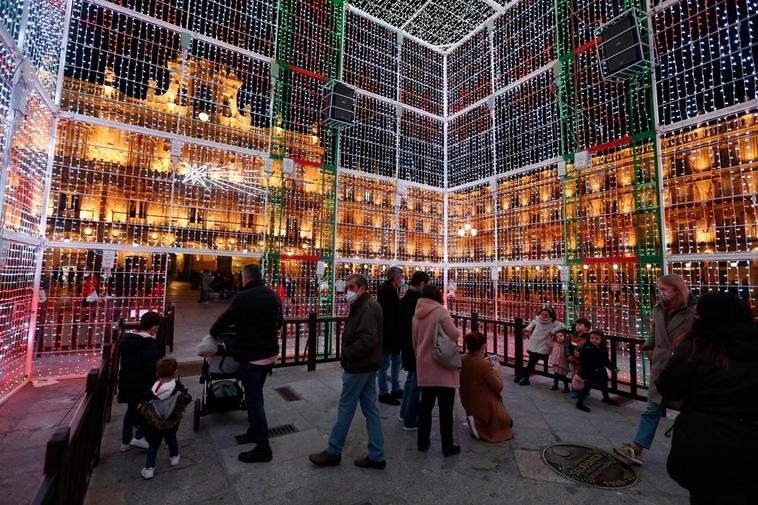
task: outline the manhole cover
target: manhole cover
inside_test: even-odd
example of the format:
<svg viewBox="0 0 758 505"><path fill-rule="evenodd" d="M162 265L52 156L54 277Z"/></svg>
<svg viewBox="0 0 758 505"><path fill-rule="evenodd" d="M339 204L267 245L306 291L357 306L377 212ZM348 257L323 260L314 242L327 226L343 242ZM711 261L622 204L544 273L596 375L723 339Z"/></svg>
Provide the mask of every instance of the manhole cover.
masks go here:
<svg viewBox="0 0 758 505"><path fill-rule="evenodd" d="M549 467L562 476L577 482L605 489L619 489L629 487L637 483L638 478L631 466L614 457L609 453L593 447L576 444L555 444L547 447L543 450L542 456L543 460Z"/></svg>

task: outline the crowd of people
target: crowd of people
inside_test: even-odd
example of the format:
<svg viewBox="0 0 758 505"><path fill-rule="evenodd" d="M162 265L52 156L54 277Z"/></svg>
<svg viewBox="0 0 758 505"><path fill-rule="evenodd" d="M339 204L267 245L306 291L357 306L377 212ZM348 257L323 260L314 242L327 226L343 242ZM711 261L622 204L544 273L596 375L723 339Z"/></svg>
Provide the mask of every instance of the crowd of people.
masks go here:
<svg viewBox="0 0 758 505"><path fill-rule="evenodd" d="M359 404L365 417L368 437L367 454L353 462L361 468L384 469L386 465L383 431L377 402L399 407L403 430L416 431L417 450L426 452L431 444L432 412L437 403L442 451L445 457L461 453L453 431L455 394L459 390L470 433L476 439L496 443L512 439L514 422L503 401L500 362L486 353L487 337L475 331L464 336L464 356L458 350L459 333L437 287L424 271L413 272L403 298L398 293L405 274L399 267L392 267L373 300L366 277L354 273L345 280L345 299L350 307L341 342L342 387L335 420L326 449L308 457L315 466L339 466L348 432ZM750 458L758 449L758 333L750 308L729 293L705 293L693 307L687 286L679 275L664 275L658 282L658 301L653 310L652 324L643 348L651 364L647 402L633 441L613 449L618 458L640 466L667 408L678 408L668 466L669 474L691 493L691 503L748 505ZM121 449L136 445L149 450L142 477L153 478L156 452L162 440L167 440L172 465L179 460L175 431L189 395L175 378L175 362L156 361L154 338L161 317L151 312L142 317L140 332L127 333L120 343L121 365L119 401L127 403ZM256 443L251 450L239 454L239 461L253 463L273 460L263 396L264 383L279 354L279 331L284 324L281 297L265 285L259 266L249 265L242 271L242 288L209 331L214 339L233 331L233 353L239 362L249 419L248 438ZM539 361L546 361L553 374L553 390L574 395L577 410L591 412L585 403L592 388L600 390L604 404L619 405L609 394L608 373L619 373L611 364L605 335L586 318L576 320L574 332L557 320L554 309L545 306L526 328L528 363L514 381L527 387ZM400 367L408 373L403 387L400 383Z"/></svg>

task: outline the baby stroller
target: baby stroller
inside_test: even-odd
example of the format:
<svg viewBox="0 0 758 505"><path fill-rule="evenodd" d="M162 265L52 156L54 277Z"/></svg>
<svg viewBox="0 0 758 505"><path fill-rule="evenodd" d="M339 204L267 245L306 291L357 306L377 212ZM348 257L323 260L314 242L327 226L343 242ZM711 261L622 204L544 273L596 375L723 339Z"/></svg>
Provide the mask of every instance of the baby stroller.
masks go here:
<svg viewBox="0 0 758 505"><path fill-rule="evenodd" d="M212 356L204 358L200 379L203 388L201 397L195 400L193 418L193 429L196 433L200 428L200 418L209 414L247 409L244 398L244 391L239 374L239 363L229 354L228 347L224 340L225 336L229 342L234 334L221 335L216 354Z"/></svg>

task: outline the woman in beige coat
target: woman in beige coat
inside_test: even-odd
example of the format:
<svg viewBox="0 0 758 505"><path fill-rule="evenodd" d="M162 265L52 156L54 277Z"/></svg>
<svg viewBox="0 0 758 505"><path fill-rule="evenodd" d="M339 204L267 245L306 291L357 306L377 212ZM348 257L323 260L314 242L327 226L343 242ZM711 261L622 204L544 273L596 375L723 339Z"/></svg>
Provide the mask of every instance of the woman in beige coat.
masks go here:
<svg viewBox="0 0 758 505"><path fill-rule="evenodd" d="M466 412L469 427L475 438L494 443L510 440L514 435L512 429L513 423L512 419L504 405L501 395L503 384L499 371L499 363L493 364L485 355L486 337L480 333L474 332L465 336L465 345L468 352L462 357L462 367L460 375L460 389L461 401Z"/></svg>

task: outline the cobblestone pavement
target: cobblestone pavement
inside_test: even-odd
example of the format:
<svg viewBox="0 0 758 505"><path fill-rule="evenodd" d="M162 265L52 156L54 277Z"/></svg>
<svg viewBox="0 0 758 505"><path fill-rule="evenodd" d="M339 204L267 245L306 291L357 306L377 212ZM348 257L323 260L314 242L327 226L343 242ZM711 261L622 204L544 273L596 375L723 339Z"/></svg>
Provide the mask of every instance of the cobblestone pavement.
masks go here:
<svg viewBox="0 0 758 505"><path fill-rule="evenodd" d="M504 400L515 421L515 438L507 443L489 444L472 439L463 425L464 413L456 398L456 438L463 450L460 455L443 459L439 443L438 424L434 419L432 446L427 454L416 451L415 432L404 432L398 419L399 408L380 404L388 468L383 471L358 469L352 460L365 454L366 440L365 421L358 409L339 467L317 469L308 462L307 455L324 449L335 415L341 384L339 365L329 364L309 373L300 368L276 369L265 388L269 427L293 423L298 432L271 439L274 461L266 464L245 464L237 461L237 453L252 446L238 446L234 436L246 431L246 416L242 411L203 417L200 433L192 432L191 414L186 417L179 432L181 463L176 467L169 467L167 448L162 447L153 481L143 481L138 473L144 464L144 452L134 448L123 454L118 449L123 406L116 406L104 440L101 461L91 480L88 505L154 504L159 505L284 504L354 505L423 504L614 504L683 505L688 503L686 492L667 476L665 464L670 442L663 435L673 420L663 419L653 449L647 454L645 466L639 469L640 481L632 488L613 492L566 481L547 468L540 459L540 450L550 443L561 441L584 443L607 450L632 438L643 406L642 402L624 401L619 408L602 404L596 391L588 402L590 415L577 411L567 395L550 391L546 379L535 378L529 388L512 384L512 369L503 369L505 383ZM287 385L303 399L287 402L273 388ZM197 399L200 389L195 377L183 380Z"/></svg>

